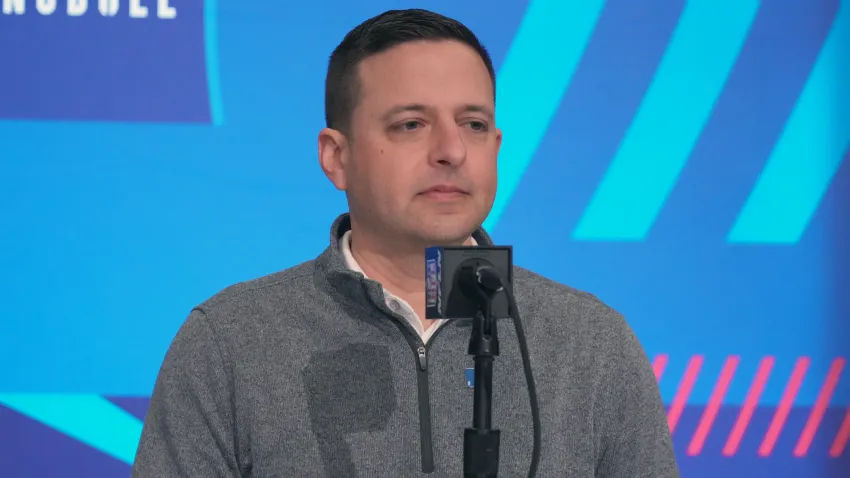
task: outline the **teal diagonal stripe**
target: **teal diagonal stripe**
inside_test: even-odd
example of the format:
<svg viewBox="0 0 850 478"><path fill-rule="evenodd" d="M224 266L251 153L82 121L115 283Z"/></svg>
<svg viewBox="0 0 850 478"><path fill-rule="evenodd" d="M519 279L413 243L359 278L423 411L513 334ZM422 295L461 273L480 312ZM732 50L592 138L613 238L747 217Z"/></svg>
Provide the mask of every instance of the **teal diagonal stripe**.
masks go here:
<svg viewBox="0 0 850 478"><path fill-rule="evenodd" d="M497 195L491 212L484 224L485 229L494 229L532 159L556 112L594 30L605 4L604 0L586 0L569 2L560 0L532 0L527 10L498 75L497 98L498 124L504 134L498 169L499 178Z"/></svg>
<svg viewBox="0 0 850 478"><path fill-rule="evenodd" d="M845 0L840 9L808 80L762 173L727 237L730 243L759 243L794 244L800 240L839 167L850 143L850 5Z"/></svg>
<svg viewBox="0 0 850 478"><path fill-rule="evenodd" d="M206 70L210 108L212 124L216 126L221 126L224 122L223 102L221 93L218 40L218 0L205 0L204 5L204 26Z"/></svg>
<svg viewBox="0 0 850 478"><path fill-rule="evenodd" d="M110 456L129 464L133 462L143 426L140 420L99 395L87 394L39 394L14 393L0 395L0 404L57 430ZM49 451L45 451L45 459L50 459Z"/></svg>
<svg viewBox="0 0 850 478"><path fill-rule="evenodd" d="M687 3L660 65L633 121L623 140L617 153L573 233L573 238L580 240L607 240L640 241L646 237L685 165L708 119L744 44L760 3L755 0L692 0Z"/></svg>

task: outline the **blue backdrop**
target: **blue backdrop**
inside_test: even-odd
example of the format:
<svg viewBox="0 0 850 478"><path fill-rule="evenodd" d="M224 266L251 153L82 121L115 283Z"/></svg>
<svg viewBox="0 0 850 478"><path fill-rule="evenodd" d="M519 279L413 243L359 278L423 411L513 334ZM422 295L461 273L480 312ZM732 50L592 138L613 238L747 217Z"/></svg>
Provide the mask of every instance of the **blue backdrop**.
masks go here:
<svg viewBox="0 0 850 478"><path fill-rule="evenodd" d="M275 0L0 0L0 205L0 305L0 466L3 476L128 476L149 396L164 352L189 309L221 288L310 259L326 247L329 224L346 204L318 169L315 138L323 123L323 82L328 55L349 28L384 9L423 5L466 22L491 50L498 70L497 119L505 134L500 163L500 194L486 225L498 243L514 244L517 262L564 283L590 291L624 313L645 346L659 379L684 477L850 476L850 378L845 359L850 353L850 166L842 163L850 154L850 2L834 0L535 0L531 2L372 1L286 2Z"/></svg>

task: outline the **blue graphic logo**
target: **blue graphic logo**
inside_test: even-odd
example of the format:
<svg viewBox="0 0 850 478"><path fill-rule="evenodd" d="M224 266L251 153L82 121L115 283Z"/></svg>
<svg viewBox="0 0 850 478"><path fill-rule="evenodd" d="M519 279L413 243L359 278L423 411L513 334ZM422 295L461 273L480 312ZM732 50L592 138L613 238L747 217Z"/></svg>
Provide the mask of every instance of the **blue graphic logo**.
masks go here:
<svg viewBox="0 0 850 478"><path fill-rule="evenodd" d="M220 124L222 120L218 84L214 0L188 0L172 5L172 0L3 0L0 15L0 44L4 45L3 70L15 73L0 76L0 91L5 92L0 107L0 118L87 121L180 122Z"/></svg>
<svg viewBox="0 0 850 478"><path fill-rule="evenodd" d="M438 301L439 287L439 280L437 263L437 259L428 259L426 263L426 269L427 273L426 280L426 290L427 294L426 301L426 306L431 307L436 306Z"/></svg>

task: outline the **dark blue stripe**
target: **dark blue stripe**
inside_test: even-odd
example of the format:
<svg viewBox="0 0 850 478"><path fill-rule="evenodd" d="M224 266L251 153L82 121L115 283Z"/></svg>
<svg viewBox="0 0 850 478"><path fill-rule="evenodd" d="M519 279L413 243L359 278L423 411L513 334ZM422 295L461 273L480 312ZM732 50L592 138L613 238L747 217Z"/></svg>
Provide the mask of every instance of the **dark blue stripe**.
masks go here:
<svg viewBox="0 0 850 478"><path fill-rule="evenodd" d="M557 113L532 162L504 213L496 231L498 240L518 244L518 254L523 250L533 251L556 242L566 241L607 168L638 107L660 61L683 7L683 0L653 0L646 2L633 2L629 0L615 0L607 3L588 47ZM553 214L559 220L552 224ZM535 255L541 260L546 260L545 256Z"/></svg>
<svg viewBox="0 0 850 478"><path fill-rule="evenodd" d="M32 419L38 421L125 463L132 463L136 454L138 443L142 433L143 425L142 421L101 396L90 394L37 393L0 393L0 404Z"/></svg>
<svg viewBox="0 0 850 478"><path fill-rule="evenodd" d="M605 4L605 0L586 0L582 2L565 3L559 0L545 0L531 3L498 74L497 83L498 126L506 133L500 149L498 168L498 191L492 208L484 226L488 230L494 228L528 166L532 161L540 142L544 137L591 39ZM553 46L558 54L556 61L551 54Z"/></svg>
<svg viewBox="0 0 850 478"><path fill-rule="evenodd" d="M655 75L615 157L573 233L574 240L642 241L648 234L687 162L738 58L760 6L758 0L691 0L687 4Z"/></svg>
<svg viewBox="0 0 850 478"><path fill-rule="evenodd" d="M725 241L726 234L746 201L804 86L838 9L839 0L798 0L791 2L765 2L760 9L738 62L690 159L649 237L650 241L661 238L679 243L712 244Z"/></svg>
<svg viewBox="0 0 850 478"><path fill-rule="evenodd" d="M118 460L48 426L0 405L0 443L2 447L0 454L0 476L20 478L63 477L109 477L130 476L130 465L124 461Z"/></svg>
<svg viewBox="0 0 850 478"><path fill-rule="evenodd" d="M811 407L796 407L792 408L771 456L766 458L758 456L758 449L775 414L776 407L759 406L755 411L736 455L728 458L722 456L722 450L740 412L740 407L723 405L719 411L701 454L693 457L687 455L687 449L705 410L702 406L687 406L673 436L674 447L678 460L681 476L693 478L742 477L794 478L805 477L843 477L848 475L841 470L850 469L850 449L838 458L830 458L828 452L832 442L837 433L845 411L844 407L831 407L827 409L806 457L793 457L793 451L811 412Z"/></svg>
<svg viewBox="0 0 850 478"><path fill-rule="evenodd" d="M850 96L846 95L847 84L843 82L850 78L850 65L845 61L850 52L850 5L845 4L839 10L806 85L798 99L782 134L740 214L727 236L728 242L743 243L795 244L800 241L841 163L844 152L850 145Z"/></svg>
<svg viewBox="0 0 850 478"><path fill-rule="evenodd" d="M850 147L844 154L843 160L818 210L812 218L811 224L801 245L806 245L808 241L826 247L824 253L827 257L829 265L824 272L830 279L830 289L823 294L832 299L831 313L825 324L828 338L826 342L843 356L850 358L850 295L847 288L850 283L850 210ZM837 387L836 395L845 398L845 403L850 403L850 366L847 366Z"/></svg>

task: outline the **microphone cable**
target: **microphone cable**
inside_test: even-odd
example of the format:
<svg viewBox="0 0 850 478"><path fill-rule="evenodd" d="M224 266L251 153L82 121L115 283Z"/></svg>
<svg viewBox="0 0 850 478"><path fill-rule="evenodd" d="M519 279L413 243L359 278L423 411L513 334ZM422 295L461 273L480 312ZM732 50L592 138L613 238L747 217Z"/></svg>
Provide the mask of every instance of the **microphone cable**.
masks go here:
<svg viewBox="0 0 850 478"><path fill-rule="evenodd" d="M537 392L530 361L530 357L526 338L519 311L511 285L495 267L479 267L476 275L479 283L482 287L492 290L498 288L492 287L497 284L504 290L507 297L518 341L529 397L533 426L533 447L532 456L528 478L534 478L538 468L541 450L541 428Z"/></svg>

